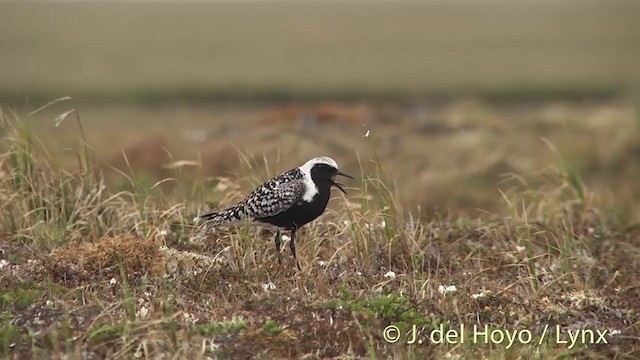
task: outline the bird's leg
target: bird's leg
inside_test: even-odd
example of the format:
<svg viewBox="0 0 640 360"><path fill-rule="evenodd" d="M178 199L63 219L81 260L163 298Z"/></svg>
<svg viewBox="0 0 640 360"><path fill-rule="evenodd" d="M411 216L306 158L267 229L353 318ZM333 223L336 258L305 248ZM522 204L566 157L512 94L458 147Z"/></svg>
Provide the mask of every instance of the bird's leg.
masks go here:
<svg viewBox="0 0 640 360"><path fill-rule="evenodd" d="M280 265L282 265L281 245L281 234L280 229L277 229L277 231L275 237L275 244L279 262Z"/></svg>
<svg viewBox="0 0 640 360"><path fill-rule="evenodd" d="M301 268L297 259L295 245L295 236L296 230L294 229L295 230L291 230L291 234L290 247L291 251L297 266L298 270L301 270Z"/></svg>

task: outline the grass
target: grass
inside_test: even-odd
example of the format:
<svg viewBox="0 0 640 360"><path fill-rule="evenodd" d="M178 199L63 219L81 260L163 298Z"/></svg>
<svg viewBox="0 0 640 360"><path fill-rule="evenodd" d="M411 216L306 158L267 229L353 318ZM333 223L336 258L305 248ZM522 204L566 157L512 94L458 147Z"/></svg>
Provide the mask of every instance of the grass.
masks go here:
<svg viewBox="0 0 640 360"><path fill-rule="evenodd" d="M133 186L118 191L102 178L93 154L85 151L83 138L77 140L77 171L54 166L44 144L24 120L3 112L1 125L5 135L0 141L0 246L10 261L0 269L0 285L3 290L0 305L0 353L6 358L87 357L129 358L167 356L183 358L328 358L470 358L637 358L640 348L639 288L640 248L637 226L607 216L599 194L585 183L585 178L558 155L555 164L539 173L511 174L518 184L496 194L504 209L478 217L441 214L425 217L401 201L402 186L395 183L373 131L364 141L369 150L360 159L360 184L352 184L347 199L341 195L322 218L300 231L298 254L303 271L297 272L290 256L284 255L284 266L279 266L269 231L251 228L221 230L203 242L190 242L192 216L209 199L224 207L242 196L267 174L281 168L266 160L244 157L245 175L237 181L219 177L210 188L208 180L174 170L170 182L181 183L183 191L163 192L159 185L141 186L132 171L119 174ZM530 331L531 341L488 341L475 333L477 341L430 343L435 331L455 331L456 336L474 340L474 326L501 335ZM586 341L566 342L578 331L606 331L606 344ZM399 339L384 338L389 325L398 328ZM409 343L414 329L422 342Z"/></svg>
<svg viewBox="0 0 640 360"><path fill-rule="evenodd" d="M640 33L636 27L637 2L629 0L603 1L543 1L513 2L485 0L470 2L422 1L240 2L135 3L125 2L60 4L56 3L4 2L0 5L0 38L5 50L0 60L0 100L22 104L68 95L77 99L101 103L105 101L159 104L174 101L280 100L409 99L428 97L437 99L473 96L502 100L568 98L607 98L636 89L640 78L636 63L640 50Z"/></svg>

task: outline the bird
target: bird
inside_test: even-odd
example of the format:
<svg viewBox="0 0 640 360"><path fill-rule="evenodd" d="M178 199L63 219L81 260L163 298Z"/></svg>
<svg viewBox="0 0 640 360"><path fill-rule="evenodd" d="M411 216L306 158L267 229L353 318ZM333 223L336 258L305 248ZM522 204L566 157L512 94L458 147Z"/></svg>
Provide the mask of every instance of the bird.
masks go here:
<svg viewBox="0 0 640 360"><path fill-rule="evenodd" d="M204 214L193 219L196 224L204 221L200 231L206 233L217 227L235 225L249 219L253 224L273 226L277 228L274 241L279 262L282 265L281 246L281 230L290 231L290 248L298 270L302 270L297 259L295 245L296 233L301 227L314 220L324 213L330 197L331 187L335 186L346 195L344 185L336 181L336 176L341 176L356 180L353 176L344 173L339 170L336 161L326 155L310 159L302 165L292 169L272 178L256 188L241 201L223 210Z"/></svg>

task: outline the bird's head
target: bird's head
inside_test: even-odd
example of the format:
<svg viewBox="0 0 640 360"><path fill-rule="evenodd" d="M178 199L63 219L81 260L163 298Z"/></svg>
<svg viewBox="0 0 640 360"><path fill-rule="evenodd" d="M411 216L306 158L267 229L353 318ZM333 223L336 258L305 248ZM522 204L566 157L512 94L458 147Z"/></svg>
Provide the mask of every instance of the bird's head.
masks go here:
<svg viewBox="0 0 640 360"><path fill-rule="evenodd" d="M343 184L336 182L336 176L343 176L355 180L355 178L339 171L337 163L332 158L326 157L317 157L307 161L303 166L299 167L305 176L310 176L313 181L318 185L324 183L330 186L334 185L339 188L342 192L346 194L346 192L343 187Z"/></svg>

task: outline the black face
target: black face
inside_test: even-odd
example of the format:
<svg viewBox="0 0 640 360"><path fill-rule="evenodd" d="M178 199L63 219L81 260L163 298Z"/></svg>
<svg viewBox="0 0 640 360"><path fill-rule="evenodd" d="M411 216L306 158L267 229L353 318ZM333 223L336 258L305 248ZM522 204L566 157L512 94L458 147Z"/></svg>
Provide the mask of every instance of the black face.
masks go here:
<svg viewBox="0 0 640 360"><path fill-rule="evenodd" d="M342 186L342 185L334 180L336 176L343 176L355 180L352 176L345 174L341 172L337 169L329 165L325 164L317 164L312 167L311 172L311 177L318 185L323 184L330 186L334 185L339 188L342 192L346 194L346 192Z"/></svg>

